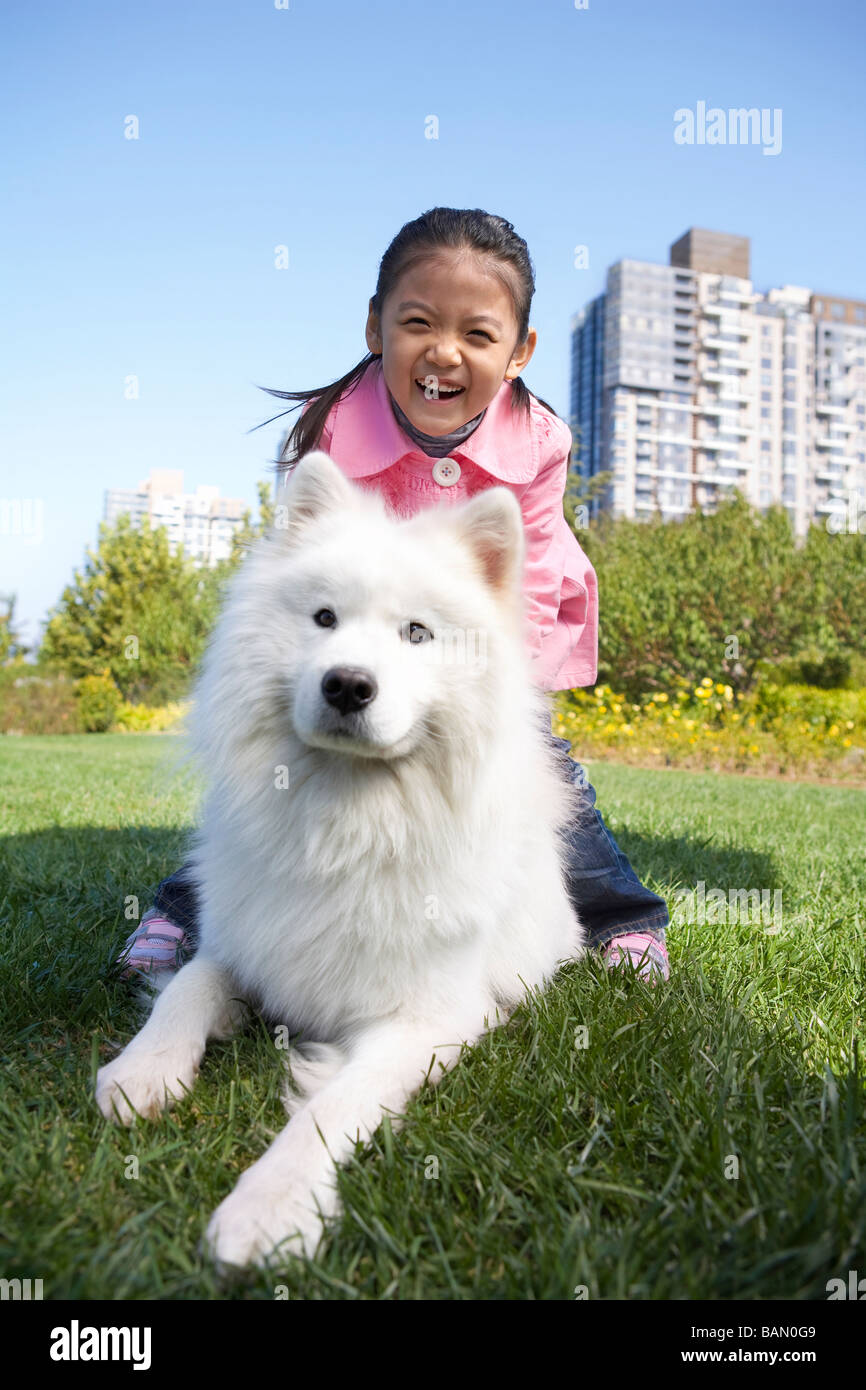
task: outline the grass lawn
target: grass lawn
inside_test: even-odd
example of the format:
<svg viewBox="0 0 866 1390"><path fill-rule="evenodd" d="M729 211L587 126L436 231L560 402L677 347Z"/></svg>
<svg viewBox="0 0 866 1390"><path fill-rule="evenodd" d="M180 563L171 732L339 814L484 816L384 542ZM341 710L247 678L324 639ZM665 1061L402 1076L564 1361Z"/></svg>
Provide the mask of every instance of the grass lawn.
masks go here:
<svg viewBox="0 0 866 1390"><path fill-rule="evenodd" d="M856 1050L863 1033L866 792L598 763L589 768L600 808L641 877L672 903L676 888L779 891L783 909L774 921L675 921L668 934L673 979L659 989L606 972L594 958L568 966L552 988L479 1045L440 1086L420 1095L399 1133L386 1123L340 1178L347 1213L314 1262L222 1286L197 1251L208 1216L281 1125L279 1053L260 1021L233 1041L210 1046L195 1093L163 1120L127 1131L105 1123L91 1098L94 1071L138 1026L133 996L111 965L129 929L123 903L136 894L144 911L157 880L178 866L196 803L195 789L166 766L179 741L171 736L95 735L0 739L0 915L3 925L0 1263L5 1277L43 1278L46 1299L274 1298L278 1282L292 1298L572 1299L581 1285L591 1299L825 1299L828 1278L866 1269L866 1138L863 1065Z"/></svg>

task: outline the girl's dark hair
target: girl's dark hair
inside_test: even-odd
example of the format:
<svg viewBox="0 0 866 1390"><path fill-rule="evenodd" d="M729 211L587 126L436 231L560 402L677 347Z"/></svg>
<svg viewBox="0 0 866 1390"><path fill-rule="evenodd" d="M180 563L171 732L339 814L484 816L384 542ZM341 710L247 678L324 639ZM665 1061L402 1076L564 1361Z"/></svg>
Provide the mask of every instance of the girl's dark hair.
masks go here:
<svg viewBox="0 0 866 1390"><path fill-rule="evenodd" d="M388 247L381 260L375 293L370 306L381 318L384 303L403 273L441 249L468 250L489 256L491 271L498 275L512 299L518 326L517 344L523 343L528 335L530 307L535 288L534 272L526 242L517 235L511 222L479 209L457 209L437 206L402 227ZM380 354L368 353L345 375L327 387L291 392L262 388L271 395L298 403L311 402L285 437L276 466L278 477L318 444L325 421L337 400L344 394L351 392L371 365L380 360ZM512 408L529 413L531 393L520 376L512 381ZM262 424L268 424L298 407L293 406ZM535 397L550 413L557 414L547 402Z"/></svg>

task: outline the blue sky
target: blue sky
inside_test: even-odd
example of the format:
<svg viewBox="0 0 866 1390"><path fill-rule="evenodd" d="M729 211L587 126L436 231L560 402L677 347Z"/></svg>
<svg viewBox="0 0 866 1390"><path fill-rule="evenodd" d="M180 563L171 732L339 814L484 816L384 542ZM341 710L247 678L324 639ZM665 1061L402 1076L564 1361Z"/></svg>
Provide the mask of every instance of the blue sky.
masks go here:
<svg viewBox="0 0 866 1390"><path fill-rule="evenodd" d="M106 486L134 486L154 466L183 468L187 489L208 482L252 504L281 438L281 425L246 434L279 406L255 384L299 390L332 382L365 354L363 328L381 254L403 223L436 204L483 207L509 218L529 244L538 279L532 319L540 340L525 379L563 414L568 413L569 317L603 286L607 265L624 255L665 262L670 243L692 224L749 235L756 286L793 283L865 299L862 60L866 11L860 3L753 0L706 6L691 0L593 0L581 11L569 0L442 0L437 5L410 0L290 0L286 10L267 0L157 0L140 5L7 2L0 91L8 211L0 228L4 330L0 347L0 499L28 499L42 509L41 536L0 534L0 592L16 591L23 635L30 641L97 535ZM782 108L782 152L766 157L759 146L680 146L673 139L674 111L701 102L722 107ZM140 139L124 139L126 116L139 117ZM577 244L589 247L589 269L573 267ZM138 376L140 399L124 400L124 381ZM273 266L277 245L289 247L289 269ZM425 140L425 119L438 116L439 140Z"/></svg>

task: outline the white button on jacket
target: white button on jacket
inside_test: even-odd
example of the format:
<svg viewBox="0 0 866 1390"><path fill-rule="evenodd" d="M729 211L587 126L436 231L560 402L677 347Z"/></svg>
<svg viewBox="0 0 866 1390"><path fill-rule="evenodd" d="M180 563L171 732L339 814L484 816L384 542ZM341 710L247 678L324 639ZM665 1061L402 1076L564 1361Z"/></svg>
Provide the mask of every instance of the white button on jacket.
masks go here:
<svg viewBox="0 0 866 1390"><path fill-rule="evenodd" d="M437 460L432 469L432 477L441 487L448 487L457 482L461 473L460 465L456 460L449 457L444 457Z"/></svg>

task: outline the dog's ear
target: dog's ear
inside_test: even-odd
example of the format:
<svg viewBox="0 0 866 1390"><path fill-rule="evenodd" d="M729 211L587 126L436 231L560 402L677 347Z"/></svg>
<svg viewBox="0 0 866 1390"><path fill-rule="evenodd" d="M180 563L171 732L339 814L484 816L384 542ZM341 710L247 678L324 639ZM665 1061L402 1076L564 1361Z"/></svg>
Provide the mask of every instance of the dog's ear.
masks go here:
<svg viewBox="0 0 866 1390"><path fill-rule="evenodd" d="M486 581L494 590L503 595L517 593L521 590L525 552L525 538L521 511L515 496L505 486L497 486L486 490L447 514L459 537L472 552Z"/></svg>
<svg viewBox="0 0 866 1390"><path fill-rule="evenodd" d="M358 495L356 490L335 462L323 451L317 450L304 455L290 472L284 484L276 488L274 519L269 538L291 543L298 539L310 524L330 512L344 509L352 505Z"/></svg>

